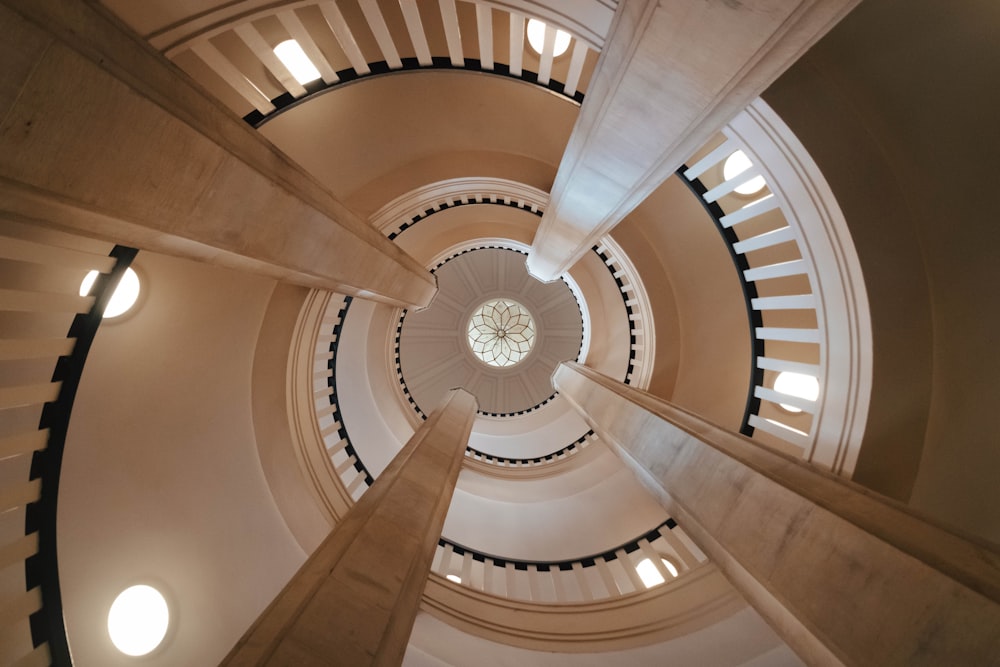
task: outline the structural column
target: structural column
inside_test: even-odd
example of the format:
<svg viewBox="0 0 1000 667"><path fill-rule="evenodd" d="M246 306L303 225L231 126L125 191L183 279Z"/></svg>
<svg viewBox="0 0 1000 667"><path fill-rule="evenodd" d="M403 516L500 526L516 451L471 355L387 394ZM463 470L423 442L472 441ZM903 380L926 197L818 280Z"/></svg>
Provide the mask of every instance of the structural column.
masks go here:
<svg viewBox="0 0 1000 667"><path fill-rule="evenodd" d="M93 0L0 0L0 21L5 37L0 43L0 204L9 214L69 228L81 234L126 245L202 260L263 274L297 284L321 288L403 306L426 306L437 288L432 274L340 203L317 181L196 85L189 78Z"/></svg>
<svg viewBox="0 0 1000 667"><path fill-rule="evenodd" d="M742 436L732 434L670 404L578 364L564 362L553 376L557 390L581 412L604 441L609 442L629 467L744 596L808 664L889 665L997 664L1000 654L1000 555L987 545L966 540L918 518L901 505L787 455L763 447Z"/></svg>
<svg viewBox="0 0 1000 667"><path fill-rule="evenodd" d="M716 133L861 0L757 0L692 2L688 0L630 0L620 2L583 106L555 178L549 207L545 211L528 259L529 272L547 282L558 278Z"/></svg>
<svg viewBox="0 0 1000 667"><path fill-rule="evenodd" d="M476 398L459 388L448 394L440 407L425 421L402 450L233 649L222 665L339 665L358 667L365 665L395 666L401 663L451 499L477 409Z"/></svg>

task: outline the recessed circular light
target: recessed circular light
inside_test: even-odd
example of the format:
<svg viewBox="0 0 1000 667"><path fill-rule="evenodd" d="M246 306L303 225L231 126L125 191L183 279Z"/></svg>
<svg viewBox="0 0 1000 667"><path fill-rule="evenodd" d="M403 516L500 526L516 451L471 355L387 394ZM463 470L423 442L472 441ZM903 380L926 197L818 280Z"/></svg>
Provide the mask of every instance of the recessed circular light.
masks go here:
<svg viewBox="0 0 1000 667"><path fill-rule="evenodd" d="M773 387L779 393L798 397L813 401L817 400L819 393L819 383L815 376L787 371L782 371L776 376ZM798 413L803 411L800 408L779 402L781 407L790 412Z"/></svg>
<svg viewBox="0 0 1000 667"><path fill-rule="evenodd" d="M524 359L532 349L535 339L535 327L532 317L524 306L510 299L493 299L481 305L473 311L467 326L468 343L474 355L485 364L496 367L507 367L515 365Z"/></svg>
<svg viewBox="0 0 1000 667"><path fill-rule="evenodd" d="M108 616L108 631L112 642L119 651L130 656L141 656L149 653L159 646L166 634L169 624L169 610L165 599L159 591L149 585L134 585L120 593L111 606Z"/></svg>
<svg viewBox="0 0 1000 667"><path fill-rule="evenodd" d="M738 150L728 157L723 167L723 175L725 180L728 181L737 176L752 166L752 162L742 150ZM735 188L735 192L744 195L756 194L767 184L762 176L757 176Z"/></svg>
<svg viewBox="0 0 1000 667"><path fill-rule="evenodd" d="M536 19L529 19L527 26L527 36L529 44L535 52L541 55L544 49L546 25L545 23ZM565 31L556 29L555 47L553 57L557 57L563 54L568 50L571 40L571 35Z"/></svg>
<svg viewBox="0 0 1000 667"><path fill-rule="evenodd" d="M127 267L104 312L104 318L108 319L120 316L129 310L137 301L141 288L138 276L133 269ZM79 290L79 296L88 296L98 275L97 270L91 270L85 277L81 283Z"/></svg>
<svg viewBox="0 0 1000 667"><path fill-rule="evenodd" d="M665 580L659 570L650 558L645 558L635 567L644 585L648 588L664 583ZM677 568L667 559L661 558L662 565L671 576L676 578L679 574Z"/></svg>
<svg viewBox="0 0 1000 667"><path fill-rule="evenodd" d="M452 582L457 584L461 584L462 580L460 579L462 578L457 575L453 574L448 574L445 578Z"/></svg>

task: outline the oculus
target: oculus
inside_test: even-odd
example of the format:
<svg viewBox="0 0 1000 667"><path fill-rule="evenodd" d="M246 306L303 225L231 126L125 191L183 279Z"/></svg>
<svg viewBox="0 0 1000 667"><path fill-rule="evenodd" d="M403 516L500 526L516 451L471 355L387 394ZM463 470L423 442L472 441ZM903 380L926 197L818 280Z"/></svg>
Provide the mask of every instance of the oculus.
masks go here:
<svg viewBox="0 0 1000 667"><path fill-rule="evenodd" d="M493 367L507 367L515 365L524 359L532 349L535 339L535 327L532 317L524 306L510 299L494 299L482 304L473 311L467 327L468 341L473 354L482 362Z"/></svg>

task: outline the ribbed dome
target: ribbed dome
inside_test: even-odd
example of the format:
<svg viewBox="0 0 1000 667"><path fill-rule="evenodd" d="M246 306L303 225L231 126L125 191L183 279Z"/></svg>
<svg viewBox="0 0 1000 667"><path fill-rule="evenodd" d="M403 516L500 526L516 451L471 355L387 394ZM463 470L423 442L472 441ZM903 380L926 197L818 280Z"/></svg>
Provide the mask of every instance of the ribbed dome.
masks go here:
<svg viewBox="0 0 1000 667"><path fill-rule="evenodd" d="M527 274L524 255L516 251L496 248L485 248L463 253L449 260L436 271L440 290L429 308L404 314L400 342L400 363L405 383L418 406L426 412L434 408L448 389L461 386L478 397L481 412L508 414L530 409L553 395L551 375L560 361L577 359L584 331L580 308L567 284L561 281L545 284ZM488 309L490 316L498 315L498 325L513 316L509 306L516 304L519 318L530 318L533 337L530 345L523 343L516 350L498 351L497 363L488 363L494 357L491 346L486 360L477 353L470 332L470 324L478 322L480 330L490 329L483 321L482 307L499 301L507 305L498 311L494 305ZM501 344L504 327L491 334ZM519 323L512 331L522 338L522 327Z"/></svg>

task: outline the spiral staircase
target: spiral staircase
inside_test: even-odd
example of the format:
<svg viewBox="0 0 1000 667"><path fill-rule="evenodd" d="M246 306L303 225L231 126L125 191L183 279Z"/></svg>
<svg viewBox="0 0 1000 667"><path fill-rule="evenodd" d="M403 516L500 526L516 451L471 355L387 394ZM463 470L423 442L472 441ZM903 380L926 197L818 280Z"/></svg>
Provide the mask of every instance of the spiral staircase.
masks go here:
<svg viewBox="0 0 1000 667"><path fill-rule="evenodd" d="M220 660L301 563L367 491L450 387L463 386L477 395L480 405L404 664L662 664L793 665L801 660L742 597L676 517L668 515L550 378L561 362L571 360L815 467L893 495L898 475L878 470L887 411L874 393L887 376L876 360L870 288L833 186L793 131L764 99L757 99L690 155L683 166L555 282L540 283L525 266L564 147L587 94L616 6L600 0L576 3L338 0L269 3L247 0L226 4L103 3L242 121L303 167L311 178L437 277L438 292L428 307L416 310L144 250L133 261L146 291L135 315L97 327L114 280L101 282L95 297L75 297L81 271L95 268L117 279L135 252L3 211L3 386L0 390L4 600L0 661L22 665L61 663L128 664L106 641L102 613L121 587L139 580L161 586L178 618L149 664L207 664ZM482 357L469 331L483 324L481 306L515 301L530 320L533 339L509 368ZM273 53L274 44L295 39L316 67L319 77L302 85ZM817 395L783 392L775 383L783 372L817 379ZM538 52L526 43L529 18L547 23ZM556 27L572 36L568 51L556 55ZM59 562L55 564L56 521L53 488L59 492ZM728 174L725 162L738 153L750 166ZM793 108L776 86L775 108ZM497 315L493 345L508 316Z"/></svg>

